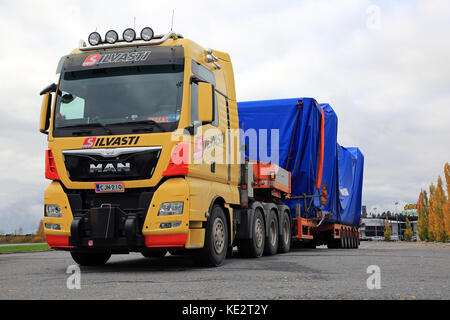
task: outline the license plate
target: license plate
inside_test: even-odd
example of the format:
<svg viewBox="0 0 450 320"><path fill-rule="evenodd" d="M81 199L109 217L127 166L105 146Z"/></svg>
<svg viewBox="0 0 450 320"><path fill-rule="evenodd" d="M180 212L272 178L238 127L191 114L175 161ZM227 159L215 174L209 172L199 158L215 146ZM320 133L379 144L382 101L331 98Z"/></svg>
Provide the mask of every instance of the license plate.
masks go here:
<svg viewBox="0 0 450 320"><path fill-rule="evenodd" d="M115 183L96 183L95 186L95 192L98 193L109 193L124 192L125 190L123 183L119 183L113 182Z"/></svg>

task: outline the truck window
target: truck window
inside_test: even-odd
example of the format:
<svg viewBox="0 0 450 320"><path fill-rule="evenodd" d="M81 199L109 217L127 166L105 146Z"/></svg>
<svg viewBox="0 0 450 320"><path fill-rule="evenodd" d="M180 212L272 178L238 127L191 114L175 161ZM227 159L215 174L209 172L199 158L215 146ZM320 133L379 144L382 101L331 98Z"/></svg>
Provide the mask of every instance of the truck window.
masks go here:
<svg viewBox="0 0 450 320"><path fill-rule="evenodd" d="M57 119L71 120L76 119L80 119L84 118L85 100L82 98L74 96L67 92L62 92L61 104L59 112L56 116Z"/></svg>
<svg viewBox="0 0 450 320"><path fill-rule="evenodd" d="M198 84L194 83L192 83L191 94L191 124L194 124L195 121L198 121Z"/></svg>
<svg viewBox="0 0 450 320"><path fill-rule="evenodd" d="M62 75L56 102L55 112L54 133L58 136L71 136L73 132L84 126L97 123L110 126L112 131L119 133L130 133L145 122L159 124L153 126L154 132L161 131L171 131L177 128L182 106L183 78L183 65L158 65L154 66L122 67L67 72ZM91 130L96 130L94 126Z"/></svg>
<svg viewBox="0 0 450 320"><path fill-rule="evenodd" d="M194 74L199 78L214 85L216 85L214 73L209 70L205 67L199 63L193 60L191 65L193 74ZM198 86L196 83L192 83L191 96L191 124L198 120ZM215 94L213 115L213 119L212 125L218 127L219 120L218 119L217 93Z"/></svg>

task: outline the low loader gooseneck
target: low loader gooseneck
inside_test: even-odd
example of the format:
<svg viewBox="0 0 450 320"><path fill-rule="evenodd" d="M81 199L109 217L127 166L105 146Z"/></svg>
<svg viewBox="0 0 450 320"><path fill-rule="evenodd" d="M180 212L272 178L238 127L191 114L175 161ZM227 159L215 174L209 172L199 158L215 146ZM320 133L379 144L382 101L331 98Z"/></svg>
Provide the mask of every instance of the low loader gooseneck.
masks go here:
<svg viewBox="0 0 450 320"><path fill-rule="evenodd" d="M204 266L220 266L236 245L241 255L251 257L287 252L296 244L308 246L326 244L330 247L358 247L358 229L356 224L343 224L328 218L335 213L323 210L329 198L323 184L309 194L297 192L297 179L295 154L301 149L296 141L302 126L295 125L294 133L289 133L290 156L289 165L256 159L246 154L244 130L250 123L241 119L241 109L236 100L233 69L229 55L216 50L206 49L174 32L154 36L152 28L144 28L138 38L132 29L126 29L120 40L116 31L109 31L103 39L96 31L89 36L89 46L85 44L61 59L57 71L60 80L44 89L39 131L48 135L48 148L45 153L45 175L51 182L44 193L44 226L47 242L52 248L69 251L76 262L82 265L105 264L112 254L140 252L146 257L163 257L168 251L174 254L181 251L191 254L195 261ZM322 171L324 152L316 152L322 159L313 165ZM323 138L317 149L323 150Z"/></svg>

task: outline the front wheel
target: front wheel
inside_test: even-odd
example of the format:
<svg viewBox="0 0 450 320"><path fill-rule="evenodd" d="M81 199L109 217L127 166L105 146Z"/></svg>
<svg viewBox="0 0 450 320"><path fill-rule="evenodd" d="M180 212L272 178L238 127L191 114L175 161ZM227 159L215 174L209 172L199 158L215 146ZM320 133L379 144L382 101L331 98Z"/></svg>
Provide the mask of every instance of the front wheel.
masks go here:
<svg viewBox="0 0 450 320"><path fill-rule="evenodd" d="M206 230L204 247L197 252L194 256L195 261L199 266L214 267L221 266L224 262L227 254L228 244L228 232L227 223L223 208L216 204L213 208L210 218L208 221Z"/></svg>
<svg viewBox="0 0 450 320"><path fill-rule="evenodd" d="M104 265L108 261L112 254L108 253L98 253L74 252L70 252L73 259L76 263L82 266L89 266Z"/></svg>

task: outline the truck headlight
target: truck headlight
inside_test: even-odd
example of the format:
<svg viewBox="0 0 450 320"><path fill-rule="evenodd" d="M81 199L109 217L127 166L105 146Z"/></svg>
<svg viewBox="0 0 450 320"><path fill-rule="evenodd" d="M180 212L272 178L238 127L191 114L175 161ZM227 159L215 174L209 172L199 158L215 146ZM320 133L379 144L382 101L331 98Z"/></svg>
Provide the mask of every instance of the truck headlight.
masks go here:
<svg viewBox="0 0 450 320"><path fill-rule="evenodd" d="M179 215L183 214L183 207L184 203L182 202L166 202L162 204L161 205L161 206L158 213L158 216L164 216Z"/></svg>
<svg viewBox="0 0 450 320"><path fill-rule="evenodd" d="M49 204L51 205L45 205L45 209L44 212L46 217L62 217L62 213L59 205L55 205Z"/></svg>

